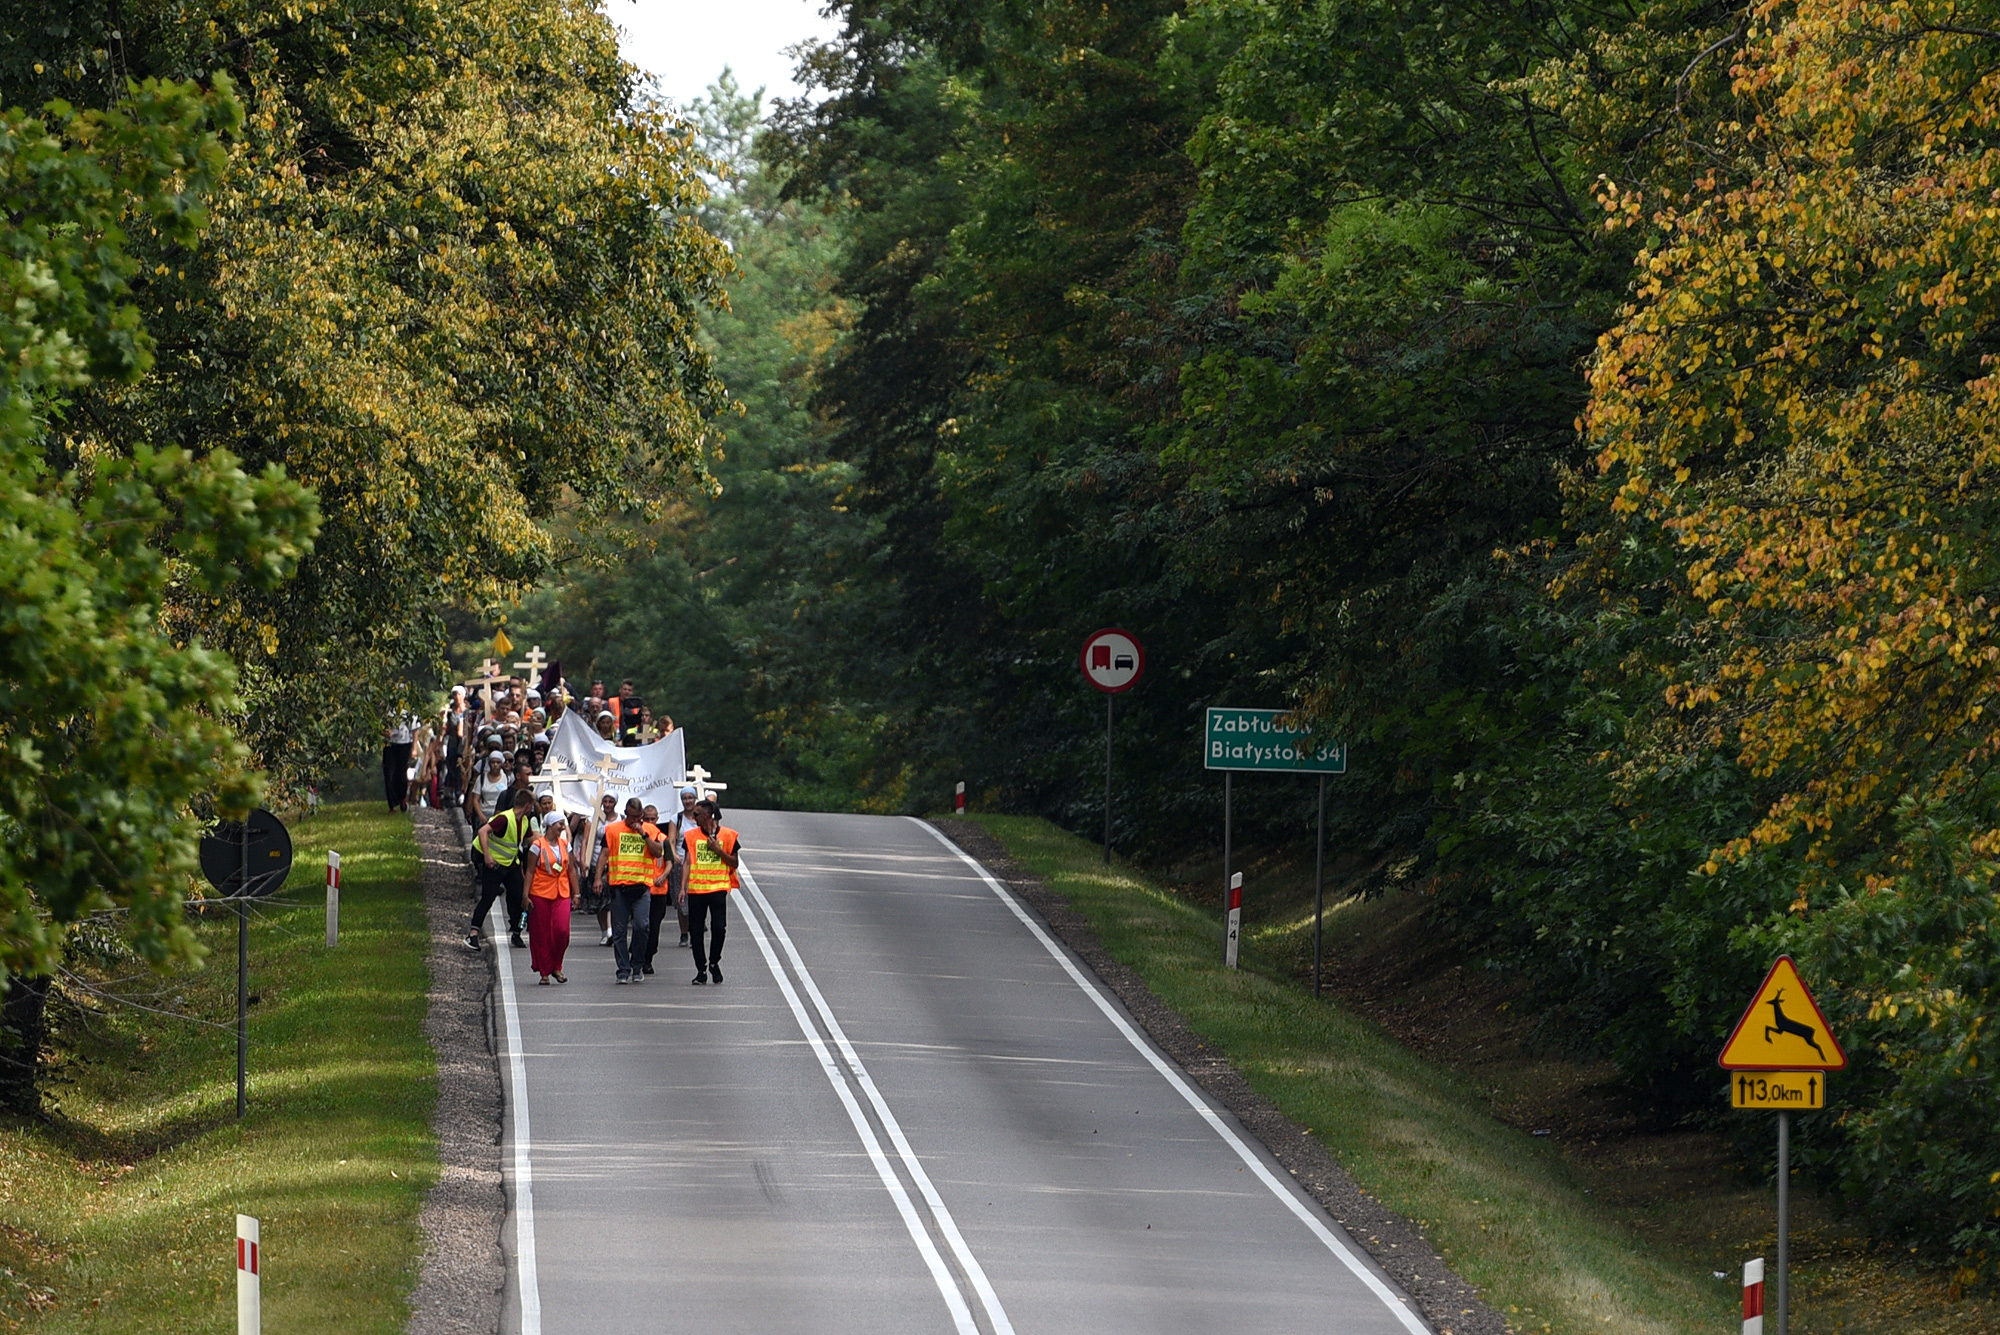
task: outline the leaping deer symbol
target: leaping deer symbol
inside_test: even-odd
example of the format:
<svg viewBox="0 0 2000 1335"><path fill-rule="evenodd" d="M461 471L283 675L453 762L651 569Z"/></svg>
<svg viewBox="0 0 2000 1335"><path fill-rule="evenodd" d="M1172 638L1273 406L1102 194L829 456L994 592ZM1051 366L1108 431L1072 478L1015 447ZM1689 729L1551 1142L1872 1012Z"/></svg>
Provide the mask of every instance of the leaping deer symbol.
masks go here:
<svg viewBox="0 0 2000 1335"><path fill-rule="evenodd" d="M1793 1034L1803 1039L1825 1061L1826 1055L1816 1040L1816 1029L1812 1026L1786 1017L1780 1004L1784 989L1779 988L1767 1003L1773 1009L1775 1024L1764 1027L1765 1042L1770 1042L1773 1034Z"/></svg>

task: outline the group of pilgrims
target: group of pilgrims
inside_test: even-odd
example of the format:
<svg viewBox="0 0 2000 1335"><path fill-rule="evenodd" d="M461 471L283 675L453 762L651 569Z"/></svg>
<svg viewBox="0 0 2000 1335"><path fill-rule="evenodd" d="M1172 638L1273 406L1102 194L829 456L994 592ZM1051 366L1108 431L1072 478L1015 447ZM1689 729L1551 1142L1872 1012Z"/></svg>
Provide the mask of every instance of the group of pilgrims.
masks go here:
<svg viewBox="0 0 2000 1335"><path fill-rule="evenodd" d="M724 824L712 793L689 783L677 790L678 809L663 813L653 804L605 792L596 812L562 812L548 777L537 778L558 727L569 713L613 746L642 746L666 741L675 731L671 718L655 718L627 681L610 697L600 680L579 700L554 666L533 686L524 678L488 676L472 688L457 686L433 725L411 730L407 789L388 791L391 807L406 807L410 798L463 812L473 833L470 852L480 891L464 944L477 953L486 945L482 927L495 903L504 901L511 947L525 948L541 985L566 983L565 963L575 912L594 918L620 984L641 984L654 975L663 926L671 916L678 923L679 945L692 953L695 985L721 984L728 896L739 884L740 836Z"/></svg>

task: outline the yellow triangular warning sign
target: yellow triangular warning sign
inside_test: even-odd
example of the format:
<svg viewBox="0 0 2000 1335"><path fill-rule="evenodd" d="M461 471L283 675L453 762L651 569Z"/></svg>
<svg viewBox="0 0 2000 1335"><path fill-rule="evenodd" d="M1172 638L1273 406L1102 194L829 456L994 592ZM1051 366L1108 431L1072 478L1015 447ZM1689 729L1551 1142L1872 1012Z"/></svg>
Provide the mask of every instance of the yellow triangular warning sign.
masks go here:
<svg viewBox="0 0 2000 1335"><path fill-rule="evenodd" d="M503 657L511 653L513 649L511 641L507 638L503 629L498 629L496 633L493 643L495 653Z"/></svg>
<svg viewBox="0 0 2000 1335"><path fill-rule="evenodd" d="M1720 1054L1719 1065L1729 1070L1837 1070L1845 1068L1848 1060L1789 956L1777 959Z"/></svg>

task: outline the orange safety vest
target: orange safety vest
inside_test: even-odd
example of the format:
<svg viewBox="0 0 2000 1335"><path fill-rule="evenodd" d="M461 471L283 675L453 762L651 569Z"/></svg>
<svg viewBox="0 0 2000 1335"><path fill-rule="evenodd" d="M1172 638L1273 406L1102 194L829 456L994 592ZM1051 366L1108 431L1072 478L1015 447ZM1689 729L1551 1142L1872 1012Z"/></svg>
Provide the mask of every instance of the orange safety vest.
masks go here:
<svg viewBox="0 0 2000 1335"><path fill-rule="evenodd" d="M721 856L707 847L707 838L698 827L686 831L684 836L688 868L686 890L689 895L730 891L740 886L738 874L724 862ZM717 826L716 841L728 853L734 854L739 844L738 833L731 828Z"/></svg>
<svg viewBox="0 0 2000 1335"><path fill-rule="evenodd" d="M607 882L617 885L649 885L652 879L654 860L646 845L648 838L661 838L657 827L643 822L635 827L622 819L606 827L604 836L608 855Z"/></svg>
<svg viewBox="0 0 2000 1335"><path fill-rule="evenodd" d="M567 830L552 844L545 835L537 837L532 847L534 854L529 892L531 897L543 899L570 898L571 890L568 859L570 843Z"/></svg>

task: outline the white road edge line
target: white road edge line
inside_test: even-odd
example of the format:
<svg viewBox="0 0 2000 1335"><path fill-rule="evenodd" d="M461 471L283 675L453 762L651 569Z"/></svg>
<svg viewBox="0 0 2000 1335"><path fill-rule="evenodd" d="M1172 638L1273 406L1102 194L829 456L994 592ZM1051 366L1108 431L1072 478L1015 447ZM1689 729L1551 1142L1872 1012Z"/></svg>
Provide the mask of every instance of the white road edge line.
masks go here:
<svg viewBox="0 0 2000 1335"><path fill-rule="evenodd" d="M741 913L796 1020L847 1113L881 1179L950 1310L958 1335L979 1335L978 1328L956 1280L946 1264L853 1095L845 1076L819 1036L754 911ZM748 888L755 880L741 867L738 875Z"/></svg>
<svg viewBox="0 0 2000 1335"><path fill-rule="evenodd" d="M499 944L510 939L501 915L501 904L496 902L489 913L487 939L495 944L496 969L500 978L504 1021L510 1068L514 1137L515 1214L517 1238L517 1269L521 1315L521 1335L541 1335L541 1319L533 1213L530 1122L521 1029L509 947Z"/></svg>
<svg viewBox="0 0 2000 1335"><path fill-rule="evenodd" d="M927 822L915 817L907 817L978 873L992 891L1013 913L1127 1040L1236 1153L1245 1165L1294 1213L1323 1244L1393 1312L1411 1335L1434 1335L1429 1326L1336 1236L1332 1230L1267 1168L1259 1157L1188 1084L1182 1075L1148 1044L1014 897L983 866Z"/></svg>
<svg viewBox="0 0 2000 1335"><path fill-rule="evenodd" d="M903 1131L816 984L782 922L751 875L739 867L740 880L768 919L800 980L859 1085L864 1091L936 1220L940 1230L971 1283L994 1328L995 1335L1014 1335L1013 1327L997 1295Z"/></svg>

